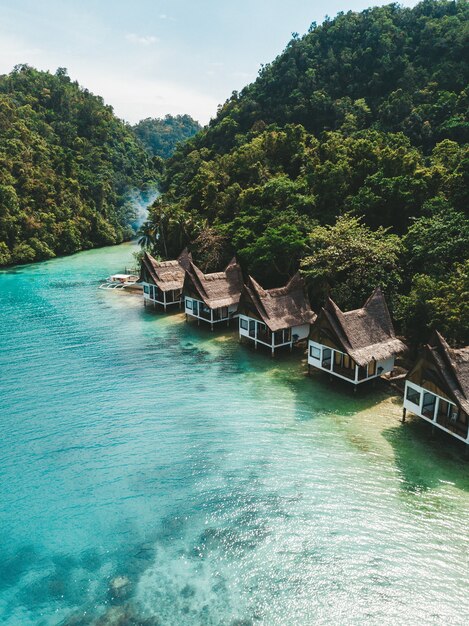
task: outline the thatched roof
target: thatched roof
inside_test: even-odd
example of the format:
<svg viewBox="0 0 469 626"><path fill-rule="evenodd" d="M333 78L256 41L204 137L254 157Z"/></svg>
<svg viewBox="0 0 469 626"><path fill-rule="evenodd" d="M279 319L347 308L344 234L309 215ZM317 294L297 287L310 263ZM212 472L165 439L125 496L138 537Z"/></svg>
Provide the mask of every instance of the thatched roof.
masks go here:
<svg viewBox="0 0 469 626"><path fill-rule="evenodd" d="M190 283L199 295L201 300L210 308L214 309L228 306L239 303L243 281L241 269L234 256L223 272L204 274L194 263L190 262L186 275L184 286L187 287Z"/></svg>
<svg viewBox="0 0 469 626"><path fill-rule="evenodd" d="M430 341L425 348L431 355L438 366L440 373L448 388L451 392L455 400L463 411L469 414L469 346L459 349L455 349L450 347L440 333L434 332Z"/></svg>
<svg viewBox="0 0 469 626"><path fill-rule="evenodd" d="M142 273L144 267L153 281L162 292L178 289L182 289L184 281L185 273L192 259L191 253L185 248L176 260L162 261L158 261L147 252L144 253L141 265L141 275L140 280L142 280Z"/></svg>
<svg viewBox="0 0 469 626"><path fill-rule="evenodd" d="M364 366L372 360L384 360L406 350L405 344L396 337L391 319L384 295L379 287L377 287L362 308L346 312L342 312L338 306L329 297L321 312L320 318L325 317L333 329L345 352L351 356L358 365Z"/></svg>
<svg viewBox="0 0 469 626"><path fill-rule="evenodd" d="M243 291L242 300L249 299L263 321L272 332L305 324L312 323L317 316L313 313L305 295L304 281L298 272L289 281L284 287L269 290L263 289L250 275Z"/></svg>

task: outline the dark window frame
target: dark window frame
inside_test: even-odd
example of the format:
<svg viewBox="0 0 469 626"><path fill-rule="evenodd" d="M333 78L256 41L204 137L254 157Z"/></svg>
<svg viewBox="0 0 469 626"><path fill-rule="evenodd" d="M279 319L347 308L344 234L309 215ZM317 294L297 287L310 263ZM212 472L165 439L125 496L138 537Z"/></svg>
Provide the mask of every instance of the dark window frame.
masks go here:
<svg viewBox="0 0 469 626"><path fill-rule="evenodd" d="M310 345L310 357L316 360L321 360L321 355L322 351L321 348L312 345L311 347ZM313 355L313 351L317 351L318 352L318 356Z"/></svg>
<svg viewBox="0 0 469 626"><path fill-rule="evenodd" d="M413 404L418 407L420 407L421 397L422 399L422 393L419 391L413 388L414 387L407 386L406 395L406 400L407 400ZM410 397L408 396L412 396L412 394L414 398L418 396L418 402L416 402Z"/></svg>

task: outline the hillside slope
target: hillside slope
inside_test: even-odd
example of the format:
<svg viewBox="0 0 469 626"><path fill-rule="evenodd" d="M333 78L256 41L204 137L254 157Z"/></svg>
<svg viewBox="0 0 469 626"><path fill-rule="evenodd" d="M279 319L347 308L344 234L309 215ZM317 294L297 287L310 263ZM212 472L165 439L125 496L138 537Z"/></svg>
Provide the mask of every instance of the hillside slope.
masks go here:
<svg viewBox="0 0 469 626"><path fill-rule="evenodd" d="M151 155L165 159L172 156L178 144L192 137L202 129L201 125L189 115L177 115L175 116L167 114L164 118L145 118L132 127L135 133Z"/></svg>
<svg viewBox="0 0 469 626"><path fill-rule="evenodd" d="M157 233L155 248L163 244L172 256L186 243L208 264L221 263L236 252L246 271L251 272L267 286L282 283L300 264L309 280L314 306L319 306L326 292L332 294L342 306L358 306L375 281L383 284L397 312L401 307L403 320L413 317L409 307L428 308L420 316L419 326L440 323L443 331L450 324L444 306L422 304L422 288L414 281L430 267L431 293L442 293L441 279L458 270L467 277L467 267L457 270L455 264L467 262L469 246L468 223L469 139L468 103L469 3L426 0L412 9L391 5L338 16L312 28L304 37L294 37L282 54L261 70L258 79L226 102L210 125L178 149L168 162L162 196L153 207L150 227ZM356 248L352 258L346 244L347 228L366 243ZM317 264L325 249L348 262ZM433 238L438 237L439 261L430 258ZM357 273L353 291L345 286L353 271ZM204 256L208 241L216 254ZM453 322L453 338L462 339ZM380 274L369 270L375 266L383 268ZM469 323L462 334L469 340ZM383 250L388 254L381 267ZM402 299L415 293L413 301Z"/></svg>
<svg viewBox="0 0 469 626"><path fill-rule="evenodd" d="M149 157L134 135L131 128L115 117L111 107L104 105L102 100L70 80L65 70L59 69L55 75L19 65L11 74L0 76L0 265L33 261L92 247L120 242L128 234L127 225L132 217L132 208L126 194L134 187L141 188L152 181L153 173Z"/></svg>

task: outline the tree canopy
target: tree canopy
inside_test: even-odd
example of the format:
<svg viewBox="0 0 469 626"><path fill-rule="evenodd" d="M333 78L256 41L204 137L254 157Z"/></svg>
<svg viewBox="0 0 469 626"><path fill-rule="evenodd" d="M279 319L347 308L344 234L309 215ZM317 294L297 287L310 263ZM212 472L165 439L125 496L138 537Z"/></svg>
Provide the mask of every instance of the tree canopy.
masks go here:
<svg viewBox="0 0 469 626"><path fill-rule="evenodd" d="M128 225L134 216L128 193L133 188L144 189L153 182L154 172L150 159L129 126L117 118L103 100L71 81L63 67L52 74L21 65L8 75L0 76L0 265L28 262L52 257L58 254L69 254L81 249L120 242L129 235Z"/></svg>
<svg viewBox="0 0 469 626"><path fill-rule="evenodd" d="M178 144L192 137L202 129L201 125L188 114L175 116L167 114L164 118L147 118L134 125L133 129L136 135L151 155L165 159L173 155Z"/></svg>
<svg viewBox="0 0 469 626"><path fill-rule="evenodd" d="M456 272L455 262L463 263L469 256L468 217L469 162L468 149L469 126L468 1L425 0L411 9L394 4L355 12L342 13L320 25L313 24L305 37L294 37L277 59L262 68L256 81L228 98L209 125L180 146L167 162L161 191L152 215L177 214L180 218L167 225L165 239L169 256L180 253L180 245L192 245L204 223L219 233L223 248L218 256L226 259L236 252L245 270L254 274L266 287L285 283L285 277L301 266L314 288L321 277L322 292L334 294L346 309L355 306L373 282L380 282L395 303L412 292L412 276L427 275L442 281L446 272ZM350 255L356 255L355 267L334 268L329 251L319 242L333 239L351 263ZM451 317L453 326L462 323L457 315ZM355 232L359 241L351 239L349 230ZM370 269L371 258L377 265L373 273ZM157 239L155 246L157 253L162 241ZM383 268L392 267L390 277ZM192 225L181 230L180 223Z"/></svg>

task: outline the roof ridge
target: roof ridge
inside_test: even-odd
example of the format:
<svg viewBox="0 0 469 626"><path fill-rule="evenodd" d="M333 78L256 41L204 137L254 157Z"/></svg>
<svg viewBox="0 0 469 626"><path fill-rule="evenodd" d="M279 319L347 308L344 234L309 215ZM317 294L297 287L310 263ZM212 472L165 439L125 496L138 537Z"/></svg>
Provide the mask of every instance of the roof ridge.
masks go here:
<svg viewBox="0 0 469 626"><path fill-rule="evenodd" d="M467 398L467 393L464 389L461 383L457 364L454 361L453 355L457 350L450 347L443 335L436 329L431 336L430 341L434 340L436 338L436 346L429 344L429 349L436 349L439 354L441 349L443 358L450 370L456 382L456 383L464 397ZM469 346L462 349L464 350L469 349Z"/></svg>

